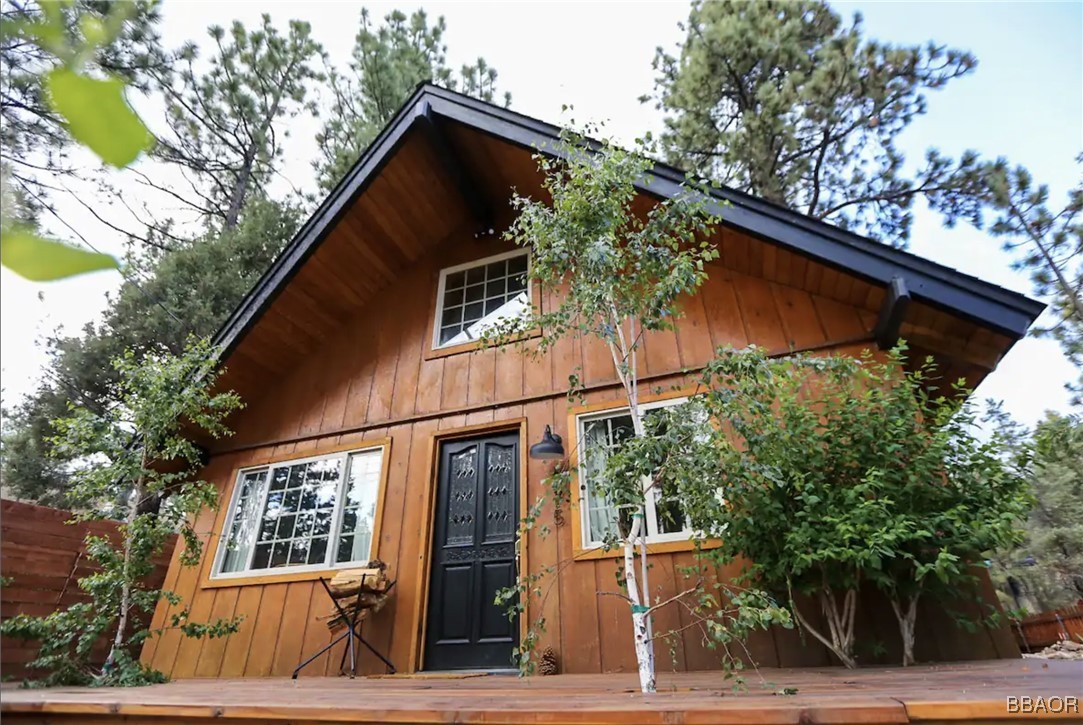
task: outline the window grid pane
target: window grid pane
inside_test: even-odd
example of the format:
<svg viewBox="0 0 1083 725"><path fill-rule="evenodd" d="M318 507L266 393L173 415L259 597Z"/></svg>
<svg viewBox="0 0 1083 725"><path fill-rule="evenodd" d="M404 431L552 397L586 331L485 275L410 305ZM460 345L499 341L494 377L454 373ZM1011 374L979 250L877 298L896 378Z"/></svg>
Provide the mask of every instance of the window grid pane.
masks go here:
<svg viewBox="0 0 1083 725"><path fill-rule="evenodd" d="M271 489L264 508L251 570L324 563L326 559L327 540L338 494L341 458L330 458L299 464L287 464L273 469Z"/></svg>
<svg viewBox="0 0 1083 725"><path fill-rule="evenodd" d="M634 436L634 431L630 413L617 413L607 417L595 418L580 422L583 449L581 460L581 484L586 514L587 544L595 545L604 541L609 534L619 536L620 528L628 528L631 520L628 512L620 511L609 501L595 492L592 480L592 471L598 471L604 464L606 457L620 442ZM655 491L653 496L646 502L647 516L647 540L659 535L691 533L687 519L679 504L671 501L660 501L661 492ZM650 409L643 413L649 417Z"/></svg>
<svg viewBox="0 0 1083 725"><path fill-rule="evenodd" d="M440 346L473 341L500 319L522 315L529 311L529 298L526 281L527 255L523 254L511 258L473 267L463 272L449 273L445 279L445 287L438 318L440 327L438 338Z"/></svg>
<svg viewBox="0 0 1083 725"><path fill-rule="evenodd" d="M336 563L368 561L371 557L373 530L382 462L382 451L367 451L350 455L349 459L345 498L343 502L343 512L335 558Z"/></svg>
<svg viewBox="0 0 1083 725"><path fill-rule="evenodd" d="M584 448L582 466L583 482L585 493L589 541L595 543L604 541L608 535L619 536L618 520L622 519L627 526L627 516L621 516L613 503L595 491L594 476L604 465L606 458L619 442L631 436L632 428L631 415L624 413L585 422L584 430Z"/></svg>
<svg viewBox="0 0 1083 725"><path fill-rule="evenodd" d="M259 508L262 502L265 484L267 479L267 469L245 473L240 484L240 491L226 542L226 552L223 558L221 571L232 572L243 570L247 564L256 535L259 521Z"/></svg>
<svg viewBox="0 0 1083 725"><path fill-rule="evenodd" d="M383 461L383 447L300 462L288 462L242 472L237 484L238 488L229 517L217 574L232 574L280 568L331 566L343 563L367 561L371 558L376 507L380 490Z"/></svg>

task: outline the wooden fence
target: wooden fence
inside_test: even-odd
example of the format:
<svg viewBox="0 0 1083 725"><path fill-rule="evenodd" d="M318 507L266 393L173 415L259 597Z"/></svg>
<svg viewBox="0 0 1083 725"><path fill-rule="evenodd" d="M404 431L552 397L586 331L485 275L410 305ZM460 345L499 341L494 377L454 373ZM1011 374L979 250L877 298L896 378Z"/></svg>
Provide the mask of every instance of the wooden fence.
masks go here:
<svg viewBox="0 0 1083 725"><path fill-rule="evenodd" d="M1030 616L1020 620L1014 620L1011 627L1021 649L1025 651L1036 651L1062 640L1069 639L1079 642L1083 636L1083 603L1075 606L1045 612Z"/></svg>
<svg viewBox="0 0 1083 725"><path fill-rule="evenodd" d="M0 573L6 580L0 591L0 618L5 619L19 613L45 615L86 598L78 586L78 579L95 570L86 557L84 540L88 533L112 537L117 531L117 523L108 521L82 522L68 525L72 515L67 511L3 499L0 503ZM36 644L0 637L0 677L6 680L23 678L27 673L26 664L34 658L38 648ZM159 588L163 583L174 544L168 544L158 560L147 585ZM102 662L108 651L107 643L102 642L98 654Z"/></svg>

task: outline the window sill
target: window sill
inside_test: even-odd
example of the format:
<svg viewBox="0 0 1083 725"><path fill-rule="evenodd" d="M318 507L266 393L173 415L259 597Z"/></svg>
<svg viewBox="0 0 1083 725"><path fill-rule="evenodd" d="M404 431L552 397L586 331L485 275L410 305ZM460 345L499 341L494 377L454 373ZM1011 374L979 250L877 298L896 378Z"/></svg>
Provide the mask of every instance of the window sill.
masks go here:
<svg viewBox="0 0 1083 725"><path fill-rule="evenodd" d="M592 548L586 548L576 545L574 552L574 560L578 562L620 558L624 556L623 547L617 547L607 551L600 546ZM648 554L659 554L689 552L696 550L697 540L688 539L684 540L646 543ZM700 549L708 549L717 548L722 542L718 539L707 539L698 541Z"/></svg>
<svg viewBox="0 0 1083 725"><path fill-rule="evenodd" d="M426 360L438 359L454 355L475 352L486 348L484 341L475 341L445 347L429 349L424 352L423 357ZM499 349L508 345L536 338L541 335L541 330L535 330L509 339L505 345L497 346L493 345L493 349Z"/></svg>
<svg viewBox="0 0 1083 725"><path fill-rule="evenodd" d="M202 585L202 589L211 589L231 587L238 587L307 581L312 581L321 577L330 578L343 569L357 568L364 565L360 563L327 569L298 571L294 572L286 571L278 573L266 574L255 574L248 576L217 578L208 578Z"/></svg>

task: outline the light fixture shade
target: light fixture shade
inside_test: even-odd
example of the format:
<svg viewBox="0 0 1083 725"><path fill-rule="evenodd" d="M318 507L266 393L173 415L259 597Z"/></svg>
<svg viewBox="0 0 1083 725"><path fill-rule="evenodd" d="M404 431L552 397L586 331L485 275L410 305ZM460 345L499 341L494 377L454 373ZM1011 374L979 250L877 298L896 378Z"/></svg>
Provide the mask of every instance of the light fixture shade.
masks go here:
<svg viewBox="0 0 1083 725"><path fill-rule="evenodd" d="M550 426L546 424L544 433L541 441L531 446L529 453L530 458L544 460L556 460L565 458L565 453L561 436L552 433Z"/></svg>

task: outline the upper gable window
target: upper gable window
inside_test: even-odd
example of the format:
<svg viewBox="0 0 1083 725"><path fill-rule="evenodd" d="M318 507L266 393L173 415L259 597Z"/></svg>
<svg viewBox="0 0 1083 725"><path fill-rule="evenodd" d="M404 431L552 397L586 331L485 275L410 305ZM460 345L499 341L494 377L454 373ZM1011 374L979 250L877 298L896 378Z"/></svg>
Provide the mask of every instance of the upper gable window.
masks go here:
<svg viewBox="0 0 1083 725"><path fill-rule="evenodd" d="M525 316L530 310L528 279L529 250L518 250L442 270L438 290L438 306L435 317L433 348L440 348L473 342L502 319Z"/></svg>

